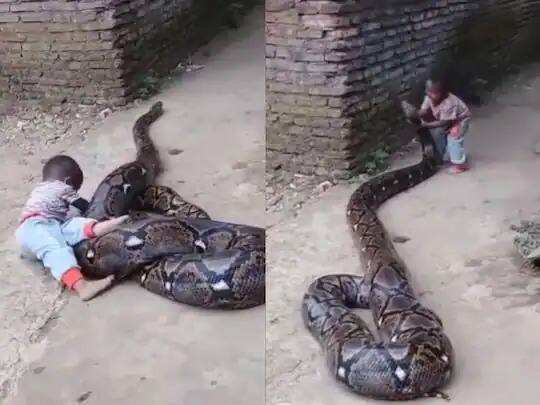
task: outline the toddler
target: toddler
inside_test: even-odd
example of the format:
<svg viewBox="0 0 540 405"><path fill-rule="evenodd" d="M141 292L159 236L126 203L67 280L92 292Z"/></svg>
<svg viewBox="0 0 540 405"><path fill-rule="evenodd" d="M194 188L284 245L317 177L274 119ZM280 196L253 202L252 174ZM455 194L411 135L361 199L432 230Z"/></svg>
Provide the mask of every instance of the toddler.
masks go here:
<svg viewBox="0 0 540 405"><path fill-rule="evenodd" d="M32 192L24 208L20 224L16 232L16 238L22 249L41 261L45 267L49 269L54 278L70 289L74 290L83 301L89 300L111 285L113 276L94 281L90 281L83 278L72 247L84 239L100 236L110 231L125 220L127 216L120 217L100 222L93 219L79 217L67 218L70 205L82 211L86 210L88 202L79 196L78 191L83 183L83 174L79 166L72 158L62 155L57 155L46 162L42 171L42 181Z"/></svg>
<svg viewBox="0 0 540 405"><path fill-rule="evenodd" d="M464 146L464 138L468 130L471 113L469 109L465 103L455 95L448 91L445 81L440 78L433 77L426 82L426 95L420 109L416 114L420 118L422 126L429 129L438 152L444 160L449 160L451 164L450 172L457 174L468 170L467 159Z"/></svg>

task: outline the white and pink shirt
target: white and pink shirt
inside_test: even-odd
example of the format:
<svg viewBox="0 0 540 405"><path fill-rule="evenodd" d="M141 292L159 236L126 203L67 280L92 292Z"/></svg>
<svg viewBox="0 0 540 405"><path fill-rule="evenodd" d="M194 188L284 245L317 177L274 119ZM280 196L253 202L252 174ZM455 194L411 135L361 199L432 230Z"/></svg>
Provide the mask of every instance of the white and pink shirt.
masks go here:
<svg viewBox="0 0 540 405"><path fill-rule="evenodd" d="M32 217L37 216L56 219L60 221L65 221L69 211L69 206L74 202L81 198L74 188L63 182L54 180L43 182L36 186L33 190L23 210L22 220Z"/></svg>
<svg viewBox="0 0 540 405"><path fill-rule="evenodd" d="M450 129L450 135L457 137L462 133L462 125L466 120L470 119L472 114L466 104L459 98L450 92L447 97L438 104L435 105L431 99L427 96L425 97L421 107L422 110L430 110L436 120L445 120L454 121Z"/></svg>

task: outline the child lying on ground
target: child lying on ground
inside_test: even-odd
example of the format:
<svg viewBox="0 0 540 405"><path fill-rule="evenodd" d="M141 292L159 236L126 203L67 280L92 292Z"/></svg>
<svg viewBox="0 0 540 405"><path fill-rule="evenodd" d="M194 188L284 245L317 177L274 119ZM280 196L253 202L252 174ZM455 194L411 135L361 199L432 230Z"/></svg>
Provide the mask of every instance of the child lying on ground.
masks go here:
<svg viewBox="0 0 540 405"><path fill-rule="evenodd" d="M46 162L43 168L43 181L32 192L25 206L20 224L16 232L16 237L18 242L24 250L42 262L45 267L49 269L54 278L70 289L74 290L83 301L89 300L111 285L113 276L94 281L84 279L74 254L72 247L84 239L100 236L110 231L123 222L128 217L125 216L100 222L88 218L76 217L66 220L70 204L82 211L86 210L88 202L77 195L83 181L83 174L78 164L69 156L57 155Z"/></svg>
<svg viewBox="0 0 540 405"><path fill-rule="evenodd" d="M440 78L433 77L426 81L426 95L419 111L415 112L408 111L406 115L419 117L422 126L429 129L438 152L444 160L449 160L452 166L450 170L451 173L461 173L468 170L467 159L464 146L464 138L468 130L471 114L469 109L463 101L453 94L448 91L445 81Z"/></svg>

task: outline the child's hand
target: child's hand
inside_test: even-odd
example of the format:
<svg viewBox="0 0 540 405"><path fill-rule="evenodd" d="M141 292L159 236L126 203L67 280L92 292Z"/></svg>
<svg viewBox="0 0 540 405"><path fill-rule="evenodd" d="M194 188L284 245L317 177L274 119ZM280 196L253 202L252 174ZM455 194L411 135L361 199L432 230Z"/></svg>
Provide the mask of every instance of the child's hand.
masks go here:
<svg viewBox="0 0 540 405"><path fill-rule="evenodd" d="M461 128L459 124L455 124L457 125L452 126L449 132L449 136L455 139L459 138L461 134Z"/></svg>
<svg viewBox="0 0 540 405"><path fill-rule="evenodd" d="M128 216L127 214L116 218L118 226L119 225L125 223L129 218L129 214Z"/></svg>

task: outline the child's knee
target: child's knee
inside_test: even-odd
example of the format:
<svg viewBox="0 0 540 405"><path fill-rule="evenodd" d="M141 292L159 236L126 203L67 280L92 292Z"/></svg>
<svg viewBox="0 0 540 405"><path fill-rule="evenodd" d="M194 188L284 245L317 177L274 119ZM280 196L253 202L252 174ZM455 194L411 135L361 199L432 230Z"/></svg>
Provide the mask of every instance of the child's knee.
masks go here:
<svg viewBox="0 0 540 405"><path fill-rule="evenodd" d="M93 219L81 217L74 217L65 223L62 227L62 233L68 245L73 246L85 239L88 239L88 234L91 229L91 226L97 222Z"/></svg>
<svg viewBox="0 0 540 405"><path fill-rule="evenodd" d="M49 250L43 255L41 259L44 266L50 270L54 278L58 280L61 280L62 275L68 270L75 267L79 267L73 251L70 247L66 246L53 249Z"/></svg>
<svg viewBox="0 0 540 405"><path fill-rule="evenodd" d="M448 135L448 131L446 128L442 127L437 127L435 128L430 128L429 130L432 137L436 138L440 138L445 137Z"/></svg>

